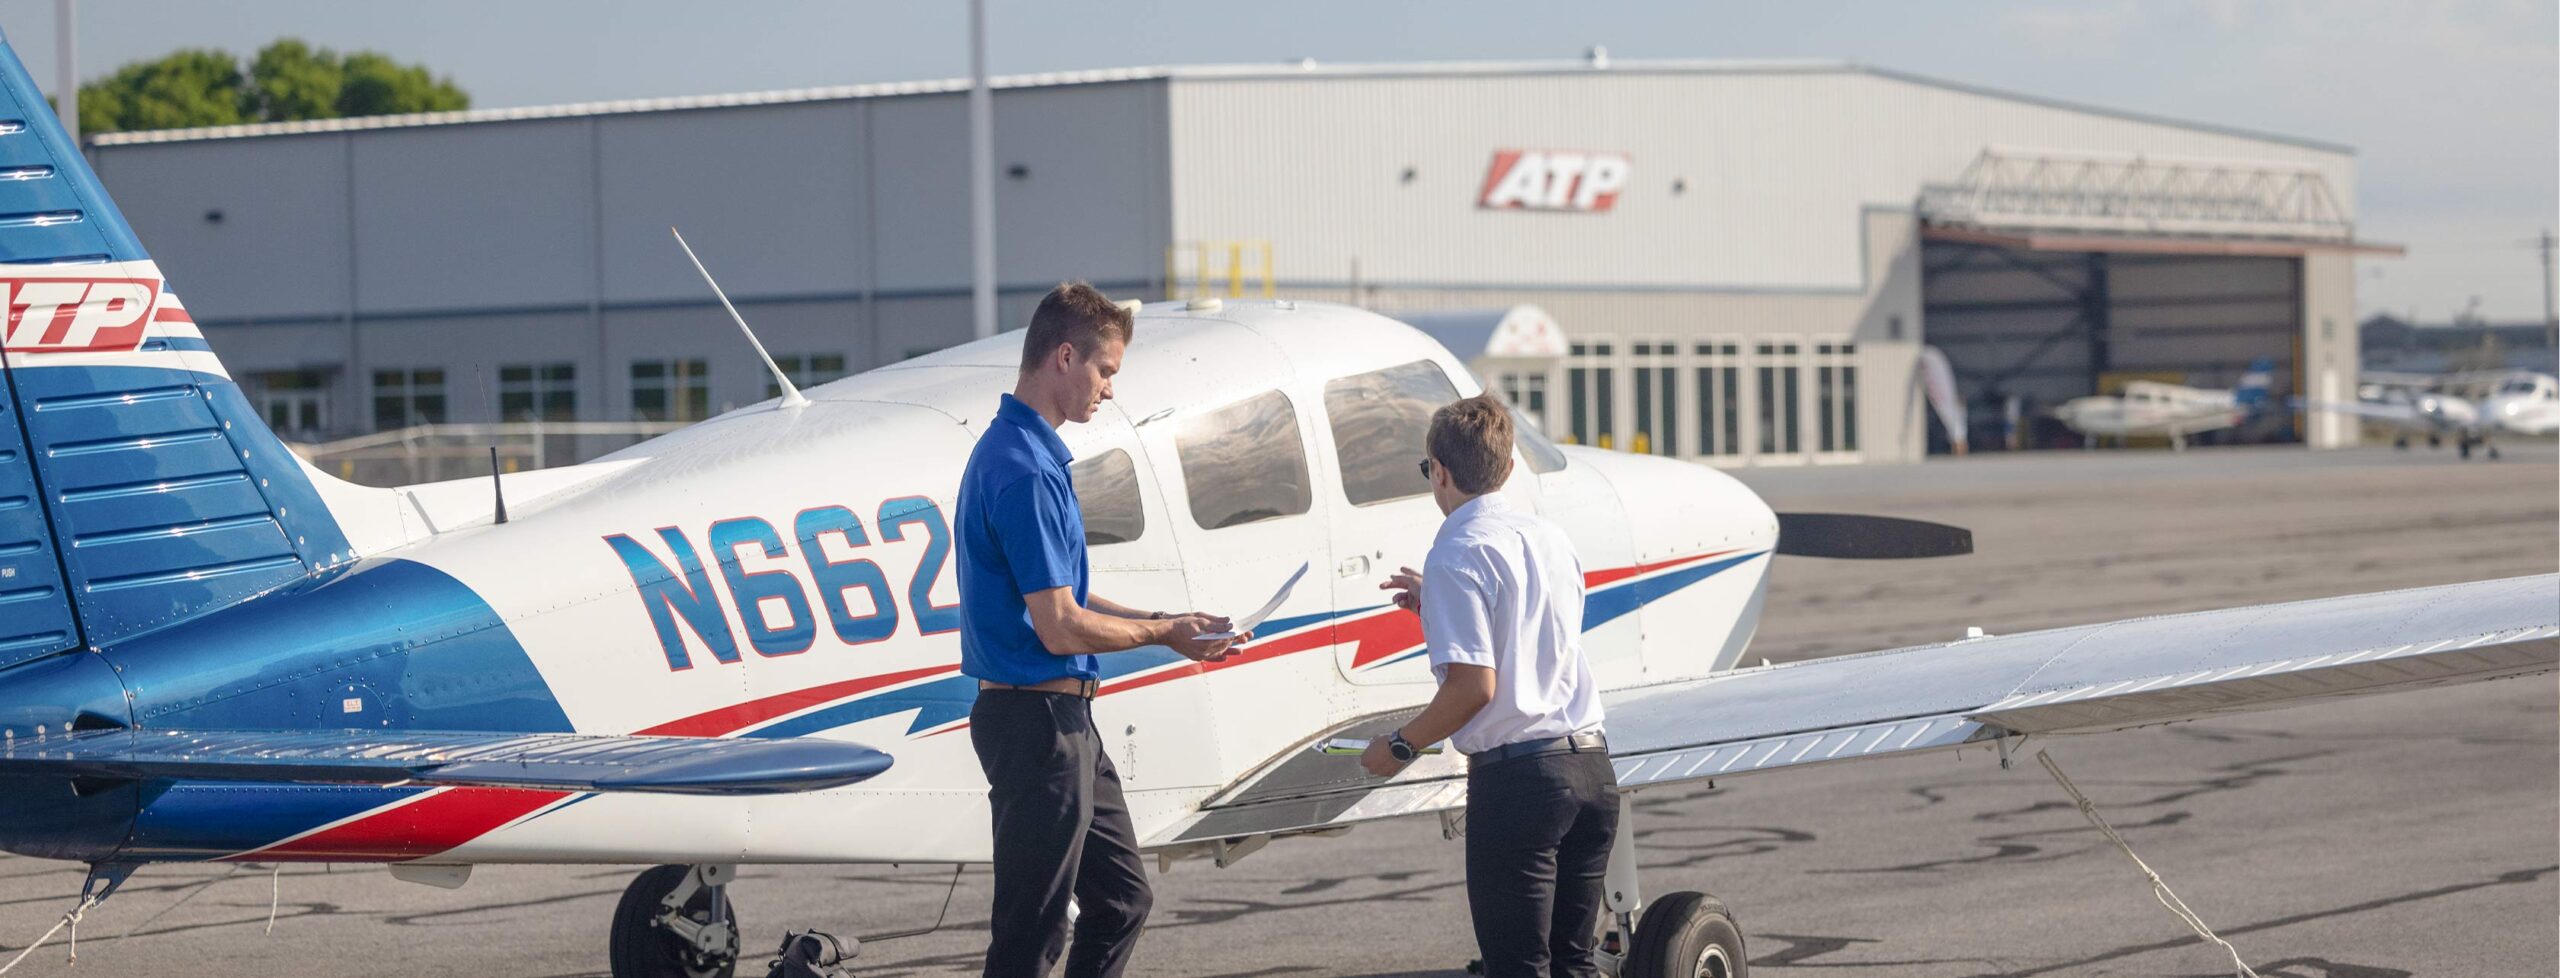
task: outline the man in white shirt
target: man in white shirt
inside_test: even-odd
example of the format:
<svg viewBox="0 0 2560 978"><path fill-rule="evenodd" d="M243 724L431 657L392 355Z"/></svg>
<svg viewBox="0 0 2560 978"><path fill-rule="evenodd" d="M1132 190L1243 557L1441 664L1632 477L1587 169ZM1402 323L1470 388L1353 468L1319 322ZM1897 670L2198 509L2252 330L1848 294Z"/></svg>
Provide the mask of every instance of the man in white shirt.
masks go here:
<svg viewBox="0 0 2560 978"><path fill-rule="evenodd" d="M1488 393L1443 407L1432 417L1422 469L1446 518L1419 576L1408 567L1380 587L1396 591L1395 604L1419 615L1439 692L1418 717L1371 744L1361 759L1368 772L1383 777L1402 771L1422 746L1446 739L1469 760L1466 866L1469 902L1486 978L1597 978L1594 950L1608 858L1616 834L1620 796L1602 732L1598 688L1579 642L1583 612L1582 567L1562 528L1513 506L1499 493L1513 466L1511 413Z"/></svg>

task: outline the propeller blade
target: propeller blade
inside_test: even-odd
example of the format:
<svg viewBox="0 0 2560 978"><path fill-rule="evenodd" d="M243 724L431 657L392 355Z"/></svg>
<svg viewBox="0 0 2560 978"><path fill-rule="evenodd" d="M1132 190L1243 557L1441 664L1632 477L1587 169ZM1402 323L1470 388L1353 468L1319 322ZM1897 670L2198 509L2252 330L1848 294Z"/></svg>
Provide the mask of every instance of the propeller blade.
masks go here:
<svg viewBox="0 0 2560 978"><path fill-rule="evenodd" d="M1964 555L1974 552L1971 533L1966 528L1909 519L1854 514L1778 512L1779 536L1776 552L1785 555L1848 559L1906 559Z"/></svg>

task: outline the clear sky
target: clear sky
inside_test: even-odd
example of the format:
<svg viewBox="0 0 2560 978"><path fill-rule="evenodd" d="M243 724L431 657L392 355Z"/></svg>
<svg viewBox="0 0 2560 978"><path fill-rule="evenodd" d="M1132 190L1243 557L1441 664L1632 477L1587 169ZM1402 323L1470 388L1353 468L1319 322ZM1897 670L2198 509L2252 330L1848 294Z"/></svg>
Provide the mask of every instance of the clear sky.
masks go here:
<svg viewBox="0 0 2560 978"><path fill-rule="evenodd" d="M1599 43L1619 58L1807 57L1840 59L2098 105L2347 143L2359 149L2359 235L2410 246L2407 259L2364 261L2358 296L2364 309L2444 319L2473 302L2491 319L2539 319L2543 284L2531 242L2560 212L2560 23L2551 0L2035 0L1645 3L1490 0L1302 0L1256 3L1147 0L990 0L990 61L996 73L1182 63L1570 58ZM79 59L85 79L187 45L247 52L281 35L344 49L378 49L451 75L482 108L965 75L965 6L957 0L927 2L488 0L382 3L341 0L79 0ZM55 77L53 0L7 0L0 19L34 75L49 87Z"/></svg>

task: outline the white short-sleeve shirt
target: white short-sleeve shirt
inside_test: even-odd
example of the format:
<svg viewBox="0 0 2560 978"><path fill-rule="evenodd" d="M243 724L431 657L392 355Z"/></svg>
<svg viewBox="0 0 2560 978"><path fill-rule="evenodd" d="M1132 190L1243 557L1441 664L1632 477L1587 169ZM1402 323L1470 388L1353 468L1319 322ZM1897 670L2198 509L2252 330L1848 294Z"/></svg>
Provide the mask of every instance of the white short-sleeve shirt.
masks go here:
<svg viewBox="0 0 2560 978"><path fill-rule="evenodd" d="M1562 528L1513 506L1497 492L1474 498L1451 513L1439 530L1425 565L1420 611L1433 674L1444 680L1450 663L1491 667L1498 678L1494 698L1449 740L1452 748L1470 754L1513 743L1560 737L1599 727L1603 718L1597 686L1580 643L1584 596L1582 566Z"/></svg>

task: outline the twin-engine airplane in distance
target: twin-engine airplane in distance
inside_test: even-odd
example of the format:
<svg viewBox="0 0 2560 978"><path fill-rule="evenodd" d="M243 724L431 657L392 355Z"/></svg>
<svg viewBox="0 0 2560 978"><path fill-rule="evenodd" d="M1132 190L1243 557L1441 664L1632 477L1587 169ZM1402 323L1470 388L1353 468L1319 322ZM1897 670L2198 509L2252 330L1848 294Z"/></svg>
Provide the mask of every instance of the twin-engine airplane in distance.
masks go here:
<svg viewBox="0 0 2560 978"><path fill-rule="evenodd" d="M622 978L730 974L741 947L726 888L740 863L981 863L991 858L985 788L965 727L976 683L959 673L950 510L964 459L1014 377L1020 337L1004 334L735 411L580 466L388 490L343 484L304 465L264 426L10 52L0 62L0 274L10 317L0 355L0 849L89 865L85 909L145 864L170 861L384 863L398 879L460 886L480 863L645 864L612 919L611 972ZM1158 649L1108 656L1097 709L1148 850L1231 862L1272 839L1463 806L1462 762L1441 754L1385 781L1313 746L1388 729L1432 691L1417 618L1381 601L1377 580L1421 559L1439 516L1413 464L1430 410L1481 388L1451 353L1405 325L1356 308L1273 302L1146 305L1113 400L1093 423L1067 427L1098 588L1145 608L1249 609L1301 564L1316 568L1237 655L1204 664ZM1511 496L1568 529L1586 565L1584 641L1603 686L1616 773L1632 791L1830 763L2071 734L2553 670L2560 656L2560 576L2530 577L2119 622L1741 669L1776 555L1906 556L1967 550L1962 533L1887 520L1780 515L1726 474L1685 462L1549 444L1526 425ZM1741 948L1697 897L1643 901L1631 848L1612 863L1618 976L1740 974Z"/></svg>
<svg viewBox="0 0 2560 978"><path fill-rule="evenodd" d="M2412 437L2423 437L2432 449L2448 438L2455 440L2459 456L2468 460L2475 446L2484 448L2490 460L2500 458L2493 437L2502 433L2539 437L2560 432L2560 376L2519 370L2501 375L2487 385L2487 394L2475 400L2450 390L2453 385L2437 378L2419 378L2422 383L2385 385L2381 396L2349 403L2326 404L2319 407L2355 415L2394 431L2396 447L2406 449Z"/></svg>
<svg viewBox="0 0 2560 978"><path fill-rule="evenodd" d="M2235 389L2208 389L2144 380L2129 381L2121 395L2092 395L2073 399L2054 408L2055 417L2092 444L2101 438L2167 437L2175 449L2183 449L2189 436L2236 427L2268 408L2273 362L2263 358L2254 362Z"/></svg>

